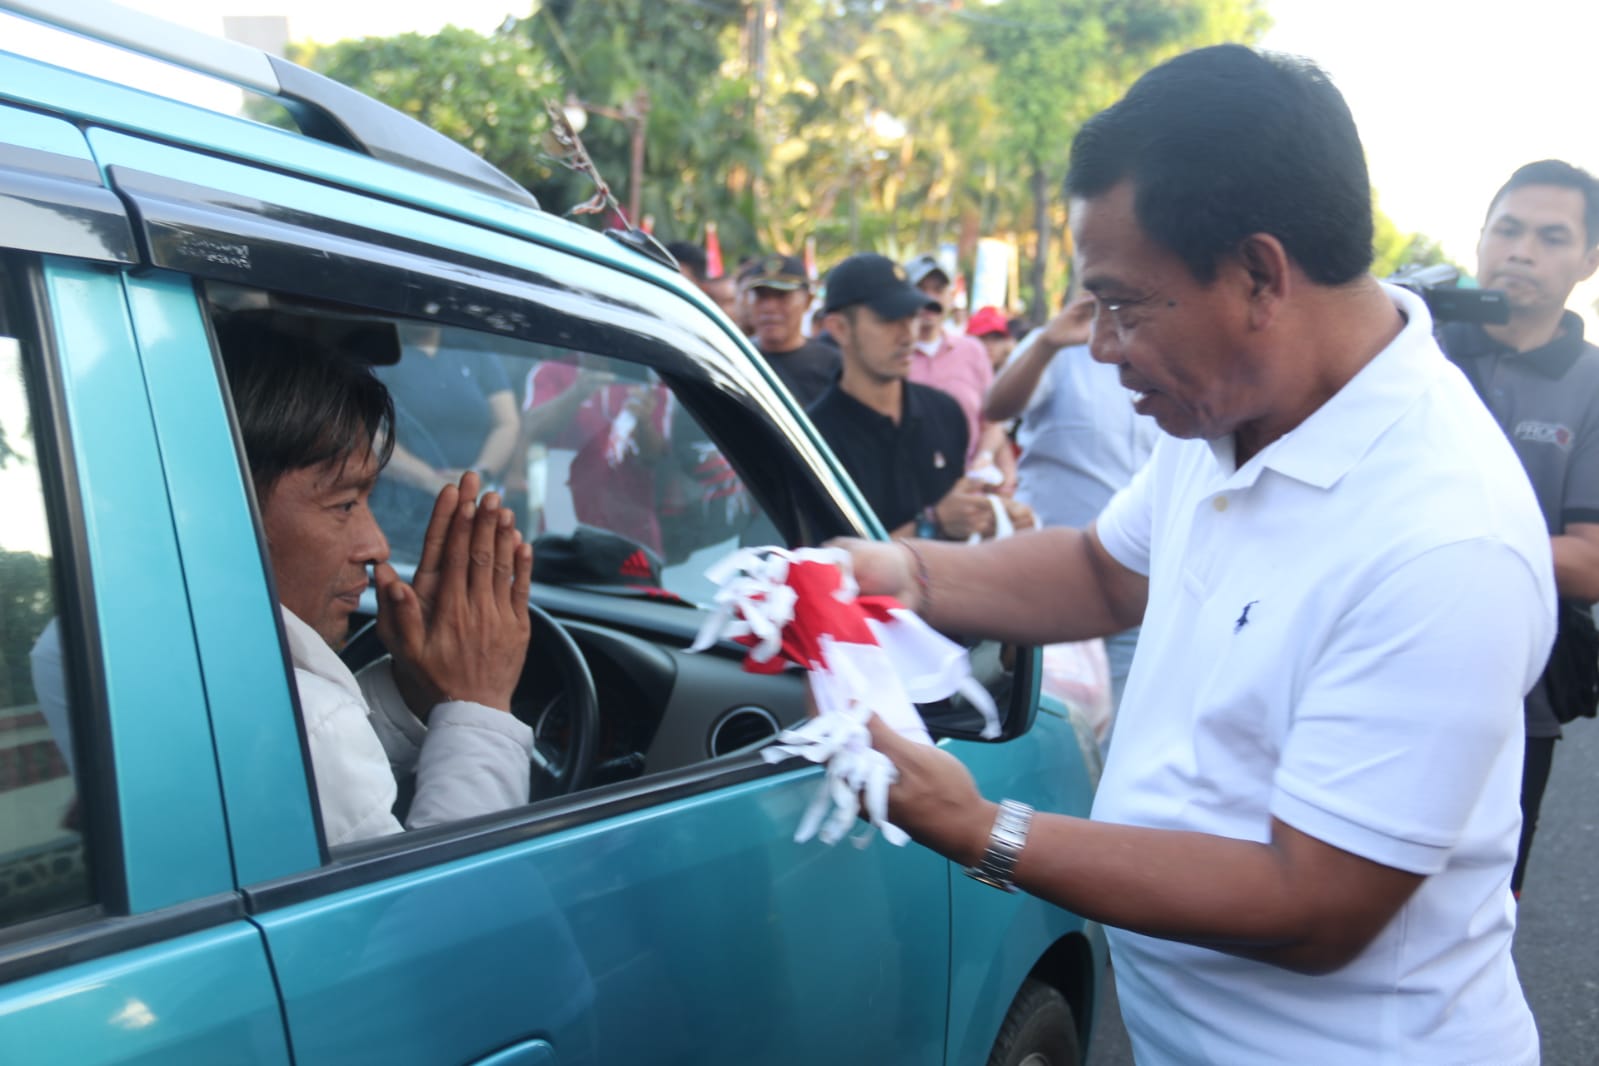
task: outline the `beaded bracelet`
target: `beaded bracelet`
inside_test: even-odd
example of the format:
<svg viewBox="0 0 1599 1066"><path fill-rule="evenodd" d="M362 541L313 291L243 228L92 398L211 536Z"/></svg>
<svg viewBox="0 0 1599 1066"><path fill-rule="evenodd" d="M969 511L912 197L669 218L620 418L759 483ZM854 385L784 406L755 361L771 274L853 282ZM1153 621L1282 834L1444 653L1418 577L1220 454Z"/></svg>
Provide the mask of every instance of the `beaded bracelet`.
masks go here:
<svg viewBox="0 0 1599 1066"><path fill-rule="evenodd" d="M910 539L901 538L896 541L909 552L915 566L915 579L918 592L918 602L916 613L925 617L932 602L930 573L923 557Z"/></svg>

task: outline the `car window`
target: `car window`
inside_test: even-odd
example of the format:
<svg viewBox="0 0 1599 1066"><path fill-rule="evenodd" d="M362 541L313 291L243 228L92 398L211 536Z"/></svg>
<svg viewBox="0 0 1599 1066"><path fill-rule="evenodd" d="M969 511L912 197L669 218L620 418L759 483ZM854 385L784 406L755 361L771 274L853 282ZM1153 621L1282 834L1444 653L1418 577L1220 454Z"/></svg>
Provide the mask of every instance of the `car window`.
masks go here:
<svg viewBox="0 0 1599 1066"><path fill-rule="evenodd" d="M560 618L536 624L510 712L534 731L532 801L678 771L746 751L803 716L805 688L799 676L751 677L733 655L691 656L685 652L715 591L704 571L740 545L788 542L683 396L720 418L717 428L763 481L789 457L743 445L751 437L727 429L737 412L725 396L625 358L215 282L203 288L224 371L277 356L277 345L302 344L323 358L364 362L385 386L394 408L392 448L368 500L395 569L407 578L415 570L438 491L471 469L504 498L534 546L533 600ZM384 645L373 625L377 600L370 587L344 635L315 632L359 679L385 699ZM317 763L317 745L333 735L307 706L304 673L325 652L289 631L284 649L295 668L303 729L320 803L334 772ZM400 790L393 809L403 822L410 807L415 743L380 731L356 745L382 744ZM416 731L402 715L395 726L408 737ZM317 678L339 675L324 659ZM335 847L368 838L343 834ZM268 574L282 587L268 557Z"/></svg>
<svg viewBox="0 0 1599 1066"><path fill-rule="evenodd" d="M36 394L19 343L0 309L0 928L92 903L76 784L72 725L66 667L68 654L57 619L58 577L35 440L33 404Z"/></svg>
<svg viewBox="0 0 1599 1066"><path fill-rule="evenodd" d="M486 484L503 492L527 535L538 538L535 580L622 595L663 593L695 603L706 602L714 590L703 574L707 566L749 537L776 538L752 493L670 386L650 370L610 357L487 336L449 327L401 323L399 363L377 369L396 403L395 450L374 495L373 509L385 530L397 563L414 563L437 489L467 469L478 469Z"/></svg>

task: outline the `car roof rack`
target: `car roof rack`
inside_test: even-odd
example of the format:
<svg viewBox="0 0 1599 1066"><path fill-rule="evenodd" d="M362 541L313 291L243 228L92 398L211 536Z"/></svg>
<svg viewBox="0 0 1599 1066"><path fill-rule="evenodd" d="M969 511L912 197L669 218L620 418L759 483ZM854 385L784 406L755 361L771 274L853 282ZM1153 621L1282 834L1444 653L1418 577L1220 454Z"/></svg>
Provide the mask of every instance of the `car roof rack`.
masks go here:
<svg viewBox="0 0 1599 1066"><path fill-rule="evenodd" d="M397 110L322 75L239 42L222 39L102 0L0 0L0 8L38 22L216 78L274 99L292 115L305 135L525 206L539 208L536 197L502 171L454 141Z"/></svg>

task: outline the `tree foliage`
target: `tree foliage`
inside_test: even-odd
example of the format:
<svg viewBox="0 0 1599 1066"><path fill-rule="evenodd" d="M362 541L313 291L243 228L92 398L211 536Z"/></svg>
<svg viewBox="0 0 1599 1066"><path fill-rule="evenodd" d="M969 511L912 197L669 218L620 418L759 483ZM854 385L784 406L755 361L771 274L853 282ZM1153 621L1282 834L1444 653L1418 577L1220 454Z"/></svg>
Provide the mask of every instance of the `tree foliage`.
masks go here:
<svg viewBox="0 0 1599 1066"><path fill-rule="evenodd" d="M549 210L564 211L592 194L587 179L564 170L542 153L546 101L590 104L583 140L621 202L629 198L632 121L612 115L644 93L642 209L665 239L698 239L709 220L718 223L728 260L764 249L794 252L813 238L823 266L852 251L872 249L901 258L952 241L968 256L981 236L1005 237L1021 251L1034 313L1041 314L1064 284L1069 251L1062 186L1071 140L1082 121L1120 96L1139 73L1180 50L1223 41L1254 42L1266 28L1263 0L853 0L534 0L530 12L487 36L449 27L433 38L411 35L301 47L294 58L407 112L477 152L532 190ZM1426 239L1402 233L1379 214L1379 264L1438 254Z"/></svg>
<svg viewBox="0 0 1599 1066"><path fill-rule="evenodd" d="M504 29L488 36L448 26L433 37L414 34L298 46L291 51L293 59L403 111L474 151L535 192L550 181L553 167L540 151L540 138L546 126L543 99L560 94L556 73L537 50L529 49L518 36Z"/></svg>
<svg viewBox="0 0 1599 1066"><path fill-rule="evenodd" d="M620 111L642 90L647 100L641 212L654 218L664 237L696 236L705 220L717 220L734 241L753 241L754 205L749 196L751 175L758 162L758 147L751 121L751 92L747 79L729 65L747 9L737 2L645 0L544 0L511 31L532 51L546 56L561 85L561 97ZM588 150L622 201L629 195L631 132L628 123L594 112L582 134ZM589 195L580 178L561 175L562 190L547 195L551 204L574 204Z"/></svg>

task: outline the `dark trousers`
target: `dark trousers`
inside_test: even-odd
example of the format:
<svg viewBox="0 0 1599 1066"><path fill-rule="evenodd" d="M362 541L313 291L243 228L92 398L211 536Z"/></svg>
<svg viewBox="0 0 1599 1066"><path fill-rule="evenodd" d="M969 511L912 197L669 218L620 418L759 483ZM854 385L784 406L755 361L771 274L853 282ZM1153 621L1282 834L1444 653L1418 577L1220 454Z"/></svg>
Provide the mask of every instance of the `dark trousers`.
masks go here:
<svg viewBox="0 0 1599 1066"><path fill-rule="evenodd" d="M1533 839L1536 831L1540 807L1549 776L1557 737L1527 737L1525 743L1524 768L1521 795L1523 822L1511 884L1512 891L1519 896L1525 874Z"/></svg>

